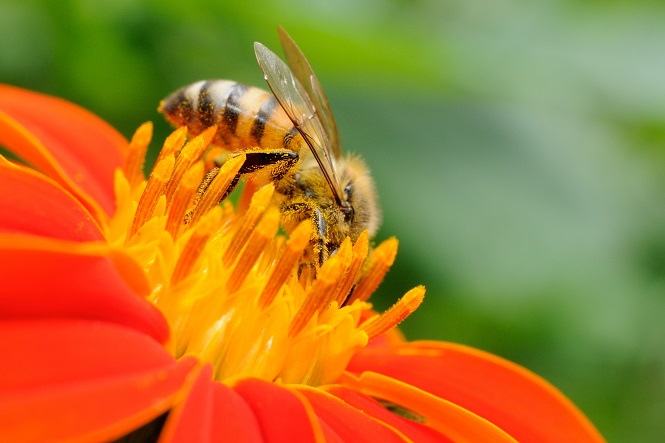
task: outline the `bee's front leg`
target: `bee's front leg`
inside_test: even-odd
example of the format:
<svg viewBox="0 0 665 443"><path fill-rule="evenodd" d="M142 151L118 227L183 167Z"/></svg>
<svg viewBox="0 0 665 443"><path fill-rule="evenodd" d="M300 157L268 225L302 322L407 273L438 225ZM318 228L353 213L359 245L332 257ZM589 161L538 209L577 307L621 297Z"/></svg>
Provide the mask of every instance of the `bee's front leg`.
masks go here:
<svg viewBox="0 0 665 443"><path fill-rule="evenodd" d="M321 209L315 205L308 202L290 202L281 206L282 217L283 223L288 231L290 227L294 228L300 222L306 219L310 219L312 224L312 232L310 240L310 247L306 254L305 260L301 266L310 266L319 267L326 261L329 256L327 241L327 222Z"/></svg>

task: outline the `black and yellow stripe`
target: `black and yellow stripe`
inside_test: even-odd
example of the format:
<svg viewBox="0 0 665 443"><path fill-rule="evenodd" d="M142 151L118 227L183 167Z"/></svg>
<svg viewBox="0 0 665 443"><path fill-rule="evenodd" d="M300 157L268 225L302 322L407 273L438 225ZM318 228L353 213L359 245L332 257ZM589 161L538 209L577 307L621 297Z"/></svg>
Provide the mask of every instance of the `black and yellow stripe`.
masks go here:
<svg viewBox="0 0 665 443"><path fill-rule="evenodd" d="M251 133L255 141L260 144L264 133L266 124L270 121L275 111L280 106L274 96L271 96L264 101L255 117L252 128Z"/></svg>
<svg viewBox="0 0 665 443"><path fill-rule="evenodd" d="M172 94L162 102L159 109L170 123L177 127L186 126L192 135L196 135L212 125L218 125L218 131L213 143L234 151L258 147L269 149L291 149L298 152L301 144L294 144L293 140L297 137L302 142L295 127L280 106L274 96L262 89L227 80L210 80L197 82L182 88Z"/></svg>

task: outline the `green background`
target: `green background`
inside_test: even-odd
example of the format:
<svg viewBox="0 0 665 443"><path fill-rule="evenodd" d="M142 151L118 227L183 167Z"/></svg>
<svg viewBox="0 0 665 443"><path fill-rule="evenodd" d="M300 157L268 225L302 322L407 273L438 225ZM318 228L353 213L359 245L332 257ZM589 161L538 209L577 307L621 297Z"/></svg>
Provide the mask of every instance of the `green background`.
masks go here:
<svg viewBox="0 0 665 443"><path fill-rule="evenodd" d="M415 284L429 287L424 306L402 325L408 337L449 340L474 346L514 360L552 381L584 411L611 442L660 442L665 434L665 94L665 4L657 1L376 0L231 2L102 0L60 1L0 0L0 81L64 97L97 113L129 136L142 121L155 120L158 140L169 131L155 110L160 99L180 86L205 78L226 78L264 86L252 49L255 39L278 51L277 24L283 25L305 51L328 94L347 149L364 155L378 183L385 219L376 241L395 235L401 240L397 262L376 296L376 305L384 309Z"/></svg>

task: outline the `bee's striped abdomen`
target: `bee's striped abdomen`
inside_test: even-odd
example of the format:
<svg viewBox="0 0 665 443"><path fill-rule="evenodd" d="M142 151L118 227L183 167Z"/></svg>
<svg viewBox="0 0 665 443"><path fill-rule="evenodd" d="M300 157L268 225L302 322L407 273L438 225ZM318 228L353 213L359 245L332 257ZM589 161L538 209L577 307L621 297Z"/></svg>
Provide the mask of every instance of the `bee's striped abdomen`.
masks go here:
<svg viewBox="0 0 665 443"><path fill-rule="evenodd" d="M187 126L190 133L195 136L211 125L218 125L218 130L213 143L233 151L242 150L257 147L272 149L288 148L298 152L299 144L292 141L298 134L290 120L271 94L261 89L226 80L211 80L198 82L182 88L172 94L161 103L160 110L171 124L177 127Z"/></svg>
<svg viewBox="0 0 665 443"><path fill-rule="evenodd" d="M274 96L271 96L263 102L255 117L251 133L252 138L253 138L259 142L262 138L265 131L265 127L272 117L279 105Z"/></svg>

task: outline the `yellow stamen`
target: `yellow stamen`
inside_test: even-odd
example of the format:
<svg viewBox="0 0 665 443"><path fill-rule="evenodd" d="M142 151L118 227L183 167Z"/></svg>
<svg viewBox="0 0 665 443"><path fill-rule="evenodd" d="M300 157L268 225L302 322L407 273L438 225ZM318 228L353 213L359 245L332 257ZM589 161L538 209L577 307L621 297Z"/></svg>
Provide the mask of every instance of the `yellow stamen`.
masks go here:
<svg viewBox="0 0 665 443"><path fill-rule="evenodd" d="M212 126L190 141L184 146L177 157L172 178L169 183L165 193L168 202L170 202L184 174L190 169L192 165L200 160L203 156L217 130L217 126Z"/></svg>
<svg viewBox="0 0 665 443"><path fill-rule="evenodd" d="M286 240L287 240L284 236L276 235L273 240L273 241L269 243L257 264L260 269L268 271L274 268L274 267L277 262L277 258L280 257L285 248ZM268 275L269 271L264 274Z"/></svg>
<svg viewBox="0 0 665 443"><path fill-rule="evenodd" d="M398 243L397 239L393 237L388 239L383 242L375 249L370 257L370 261L367 272L358 283L350 299L347 303L349 304L356 300L366 301L382 281L385 275L394 262L398 247Z"/></svg>
<svg viewBox="0 0 665 443"><path fill-rule="evenodd" d="M323 309L329 305L335 289L341 277L348 267L351 259L351 249L348 242L345 247L342 245L336 254L326 261L322 266L302 305L293 319L289 329L289 336L293 337L297 335L317 312L321 313Z"/></svg>
<svg viewBox="0 0 665 443"><path fill-rule="evenodd" d="M368 320L360 326L366 332L370 340L382 334L395 326L416 310L423 301L425 290L425 286L418 286L407 293L390 308L385 312Z"/></svg>
<svg viewBox="0 0 665 443"><path fill-rule="evenodd" d="M242 214L246 213L255 194L260 188L254 181L250 180L244 183L244 187L241 194L237 204L237 208L238 212Z"/></svg>
<svg viewBox="0 0 665 443"><path fill-rule="evenodd" d="M227 290L231 293L235 292L242 284L259 256L264 250L269 242L275 235L278 229L280 213L276 207L270 207L267 211L250 237L244 250L231 274L227 283Z"/></svg>
<svg viewBox="0 0 665 443"><path fill-rule="evenodd" d="M203 192L197 196L199 198L194 208L188 221L189 225L195 223L206 213L213 207L219 205L220 201L236 175L243 164L245 160L245 154L241 154L225 163L218 171L210 183L202 190L200 187L198 192Z"/></svg>
<svg viewBox="0 0 665 443"><path fill-rule="evenodd" d="M229 264L233 263L252 232L256 226L261 216L265 211L272 197L274 189L274 185L270 184L265 186L255 193L251 200L250 207L241 220L237 222L238 228L223 256L223 262Z"/></svg>
<svg viewBox="0 0 665 443"><path fill-rule="evenodd" d="M190 168L185 174L173 197L170 208L168 210L168 218L166 228L173 238L176 238L178 231L184 224L184 218L187 211L190 207L200 183L203 178L204 170L204 163L200 161Z"/></svg>
<svg viewBox="0 0 665 443"><path fill-rule="evenodd" d="M343 278L336 290L336 293L333 299L338 302L338 306L343 305L356 281L359 272L367 256L369 244L368 233L366 230L361 233L353 247L351 264L348 271Z"/></svg>
<svg viewBox="0 0 665 443"><path fill-rule="evenodd" d="M311 223L308 219L299 224L291 234L285 250L277 262L274 266L273 271L259 298L259 307L264 308L270 305L282 287L293 270L307 245L308 245L311 232Z"/></svg>
<svg viewBox="0 0 665 443"><path fill-rule="evenodd" d="M342 286L349 272L353 259L353 251L351 239L348 237L346 237L338 249L335 254L344 254L344 269L342 273L337 280L338 284L331 293L327 295L329 302L336 301L342 289ZM338 304L339 307L339 301Z"/></svg>
<svg viewBox="0 0 665 443"><path fill-rule="evenodd" d="M175 160L172 154L162 160L153 170L139 201L130 231L127 237L128 242L138 231L152 216L158 201L160 197L163 193L167 183L173 171Z"/></svg>
<svg viewBox="0 0 665 443"><path fill-rule="evenodd" d="M195 227L192 235L188 240L186 245L182 251L172 274L171 281L174 286L189 274L205 247L206 243L213 232L218 228L218 224L222 211L221 207L215 207L207 213Z"/></svg>
<svg viewBox="0 0 665 443"><path fill-rule="evenodd" d="M159 163L165 157L172 154L176 157L178 153L182 148L186 140L187 134L187 127L183 126L172 133L167 137L159 154L155 162L155 164Z"/></svg>
<svg viewBox="0 0 665 443"><path fill-rule="evenodd" d="M134 134L129 144L129 152L124 165L123 170L130 185L134 187L143 181L143 167L145 160L145 156L152 136L153 128L152 122L146 122L140 126Z"/></svg>

